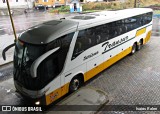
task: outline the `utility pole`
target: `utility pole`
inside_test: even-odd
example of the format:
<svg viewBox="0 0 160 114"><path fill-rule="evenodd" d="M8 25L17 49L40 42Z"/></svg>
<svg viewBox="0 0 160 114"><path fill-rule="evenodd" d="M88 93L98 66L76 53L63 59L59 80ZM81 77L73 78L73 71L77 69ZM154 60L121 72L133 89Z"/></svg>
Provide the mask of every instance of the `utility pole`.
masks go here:
<svg viewBox="0 0 160 114"><path fill-rule="evenodd" d="M9 1L7 0L5 1L7 1L7 5L10 18L12 26L13 31L15 38L15 42L17 39L17 37L15 29L14 24L12 17L12 15L10 9Z"/></svg>
<svg viewBox="0 0 160 114"><path fill-rule="evenodd" d="M135 0L134 3L134 8L136 8L137 0Z"/></svg>

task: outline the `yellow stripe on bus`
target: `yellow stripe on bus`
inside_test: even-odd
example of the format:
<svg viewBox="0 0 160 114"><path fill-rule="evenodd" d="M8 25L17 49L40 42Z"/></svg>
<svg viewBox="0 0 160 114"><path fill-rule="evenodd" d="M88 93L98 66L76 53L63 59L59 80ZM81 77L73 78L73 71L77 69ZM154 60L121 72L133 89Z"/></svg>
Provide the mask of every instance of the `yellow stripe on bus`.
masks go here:
<svg viewBox="0 0 160 114"><path fill-rule="evenodd" d="M68 93L69 89L69 83L66 84L59 88L55 90L47 95L46 96L46 105L48 105L55 101L63 96L67 93Z"/></svg>
<svg viewBox="0 0 160 114"><path fill-rule="evenodd" d="M149 31L147 34L145 39L144 40L144 44L146 44L150 39L152 31Z"/></svg>
<svg viewBox="0 0 160 114"><path fill-rule="evenodd" d="M145 33L146 32L146 28L143 28L139 30L136 32L136 37L141 35Z"/></svg>
<svg viewBox="0 0 160 114"><path fill-rule="evenodd" d="M113 64L121 59L127 55L131 52L132 47L129 47L129 48L123 51L115 56L104 62L98 66L88 71L84 74L84 81L86 81L90 79L95 76L95 75L99 73ZM147 43L150 39L151 35L151 31L150 30L147 34L145 40L144 38L144 43ZM139 30L138 30L136 34L136 36L138 36L146 32L146 28L144 28Z"/></svg>
<svg viewBox="0 0 160 114"><path fill-rule="evenodd" d="M115 56L104 62L98 66L90 70L84 74L84 81L86 81L93 77L94 76L102 71L110 66L116 62L130 53L132 48L130 46L129 48L123 51Z"/></svg>

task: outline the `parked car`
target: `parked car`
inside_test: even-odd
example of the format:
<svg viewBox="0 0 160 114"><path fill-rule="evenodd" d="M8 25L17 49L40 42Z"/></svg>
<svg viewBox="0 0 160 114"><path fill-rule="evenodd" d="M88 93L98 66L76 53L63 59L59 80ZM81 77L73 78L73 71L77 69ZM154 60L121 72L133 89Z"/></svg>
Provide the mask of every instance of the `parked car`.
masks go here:
<svg viewBox="0 0 160 114"><path fill-rule="evenodd" d="M35 9L38 10L48 10L48 6L43 5L41 4L37 4L39 5L35 6Z"/></svg>

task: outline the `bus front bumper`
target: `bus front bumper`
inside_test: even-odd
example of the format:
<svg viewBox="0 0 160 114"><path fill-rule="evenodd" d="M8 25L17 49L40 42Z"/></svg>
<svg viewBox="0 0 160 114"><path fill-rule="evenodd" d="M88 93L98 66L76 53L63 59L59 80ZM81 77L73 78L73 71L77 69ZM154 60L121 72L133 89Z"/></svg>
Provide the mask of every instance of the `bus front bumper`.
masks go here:
<svg viewBox="0 0 160 114"><path fill-rule="evenodd" d="M46 101L45 92L44 94L43 90L35 91L31 90L27 90L27 89L21 86L20 85L17 81L14 80L14 84L17 91L15 92L17 92L24 98L28 101L33 105L46 105Z"/></svg>

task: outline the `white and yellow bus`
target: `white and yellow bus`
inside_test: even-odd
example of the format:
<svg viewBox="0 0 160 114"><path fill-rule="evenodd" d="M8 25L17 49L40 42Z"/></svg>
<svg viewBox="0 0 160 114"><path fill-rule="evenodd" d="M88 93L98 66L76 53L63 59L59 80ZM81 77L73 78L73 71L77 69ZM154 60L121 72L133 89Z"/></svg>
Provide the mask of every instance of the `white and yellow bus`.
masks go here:
<svg viewBox="0 0 160 114"><path fill-rule="evenodd" d="M105 11L93 13L83 14L76 16L69 17L65 19L56 20L48 21L36 26L32 27L21 33L18 39L15 44L14 63L14 83L17 90L20 93L24 96L34 99L36 99L36 104L48 105L66 94L66 93L75 91L85 82L93 77L113 64L122 58L129 54L133 54L149 41L151 35L152 25L152 10L148 8L132 8L134 9L129 9L113 11ZM5 51L3 55L5 58Z"/></svg>

